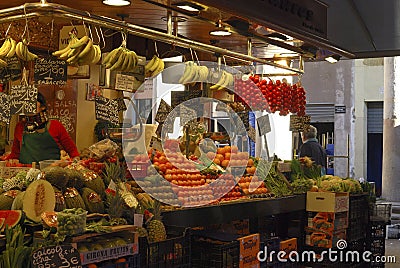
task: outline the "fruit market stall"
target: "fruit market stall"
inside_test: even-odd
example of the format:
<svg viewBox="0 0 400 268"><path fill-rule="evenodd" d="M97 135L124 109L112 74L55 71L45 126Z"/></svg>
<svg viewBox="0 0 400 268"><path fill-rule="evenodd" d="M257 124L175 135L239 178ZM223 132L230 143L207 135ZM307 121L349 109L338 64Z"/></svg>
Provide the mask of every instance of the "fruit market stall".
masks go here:
<svg viewBox="0 0 400 268"><path fill-rule="evenodd" d="M0 226L5 233L0 239L0 245L3 250L0 256L0 267L40 267L64 261L79 267L194 267L200 263L191 263L191 258L201 263L206 257L193 254L192 249L201 244L204 248L213 243L217 248L234 252L229 258L220 253L213 261L225 264L220 267L236 266L239 262L240 241L249 241L257 250L269 243L288 249L306 244L310 246L331 245L335 240L319 234L318 226L307 226L306 206L309 199L305 194L335 192L362 193L361 185L353 179L328 176L321 177L321 170L308 158L283 161L278 158L272 145L275 137L284 132L274 125L272 116L291 117L291 130L300 131L310 122L305 112L306 96L300 80L294 84L285 79L273 79L255 74L251 65L248 72L222 63L221 57L216 63L199 61L195 52L188 59L164 70L165 62L158 53L147 60L128 47L126 34L135 33L135 26L70 9L61 8L62 13L69 13L95 25L103 23L121 34L121 40L104 54L93 33L79 36L72 30L65 45L52 51L53 60L61 64L76 67L101 65L114 81L112 90L129 91L129 97L117 93L115 99L88 94L88 98L94 98L94 117L107 125L103 138L82 150L79 161L63 154L62 159L46 161L31 165L23 165L16 161L4 161L0 167ZM34 72L43 61L43 55L33 53L27 40L8 36L0 49L0 57L11 58L15 55L24 66ZM134 94L149 86L155 95L151 97L152 112L140 119ZM169 39L164 34L142 29L140 34L173 43L180 39L181 44L208 50L209 46L176 37ZM324 210L310 210L311 223L337 211ZM213 47L211 51L261 62L267 61ZM216 114L222 114L228 123L219 129ZM29 91L38 80L33 79L30 85L23 85L22 89ZM230 230L232 236L220 238L224 230ZM157 87L160 81L170 85L161 89ZM347 205L342 218L349 218ZM135 75L141 75L134 83L130 79ZM132 124L127 124L123 119L132 119ZM126 115L132 112L135 120ZM343 236L345 223L340 230ZM249 256L255 263L254 254Z"/></svg>

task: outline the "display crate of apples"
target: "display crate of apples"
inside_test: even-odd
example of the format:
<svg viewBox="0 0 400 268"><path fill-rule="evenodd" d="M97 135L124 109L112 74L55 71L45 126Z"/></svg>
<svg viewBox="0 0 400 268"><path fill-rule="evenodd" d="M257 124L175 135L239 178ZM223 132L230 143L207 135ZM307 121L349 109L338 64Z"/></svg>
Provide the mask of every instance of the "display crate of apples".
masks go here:
<svg viewBox="0 0 400 268"><path fill-rule="evenodd" d="M198 206L236 200L244 201L250 198L266 198L274 196L266 187L262 178L255 176L256 170L256 166L258 159L250 157L247 152L240 152L235 145L218 148L216 152L209 152L203 157L190 156L188 160L181 152L173 152L167 149L163 152L152 149L146 154L136 155L127 167L132 167L133 163L147 163L146 176L138 175L135 170L130 169L134 181L131 185L134 192L139 193L145 192L167 205L188 207L186 206Z"/></svg>

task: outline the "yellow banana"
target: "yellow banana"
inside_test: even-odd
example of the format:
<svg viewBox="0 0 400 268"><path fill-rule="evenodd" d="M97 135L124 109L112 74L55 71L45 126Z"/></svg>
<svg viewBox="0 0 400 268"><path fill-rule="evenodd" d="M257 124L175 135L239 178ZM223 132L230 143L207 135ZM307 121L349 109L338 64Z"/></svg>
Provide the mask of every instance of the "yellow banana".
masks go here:
<svg viewBox="0 0 400 268"><path fill-rule="evenodd" d="M18 42L16 46L16 50L15 52L18 58L22 59L20 60L25 60L25 58L23 54L23 44L22 42Z"/></svg>
<svg viewBox="0 0 400 268"><path fill-rule="evenodd" d="M129 70L129 68L128 68L132 62L133 58L133 55L129 52L131 51L127 50L123 52L125 53L124 61L121 66L120 70L124 72L128 72Z"/></svg>
<svg viewBox="0 0 400 268"><path fill-rule="evenodd" d="M101 49L99 45L93 45L94 50L96 51L96 55L93 59L92 63L95 64L96 64L100 61L102 54Z"/></svg>
<svg viewBox="0 0 400 268"><path fill-rule="evenodd" d="M84 57L80 58L78 57L77 59L78 65L87 65L91 63L96 55L96 53L94 49L92 48Z"/></svg>
<svg viewBox="0 0 400 268"><path fill-rule="evenodd" d="M187 78L188 77L191 70L191 68L194 63L193 61L189 61L185 62L185 68L182 76L179 81L180 84L184 84L186 82Z"/></svg>
<svg viewBox="0 0 400 268"><path fill-rule="evenodd" d="M217 83L210 87L211 90L217 90L222 89L221 86L223 83L224 85L226 78L227 80L226 72L224 71L223 70L220 78L217 82Z"/></svg>
<svg viewBox="0 0 400 268"><path fill-rule="evenodd" d="M124 48L122 47L118 47L120 48L115 49L115 51L110 57L110 58L106 64L105 68L111 68L118 60L120 56L123 51ZM111 53L114 51L110 52Z"/></svg>
<svg viewBox="0 0 400 268"><path fill-rule="evenodd" d="M9 51L6 56L8 58L10 58L14 56L15 54L16 46L17 44L15 40L11 38L10 37L11 47Z"/></svg>
<svg viewBox="0 0 400 268"><path fill-rule="evenodd" d="M72 49L78 48L83 46L87 44L90 39L86 34L85 36L84 36L77 41L77 42L72 45L71 46Z"/></svg>
<svg viewBox="0 0 400 268"><path fill-rule="evenodd" d="M119 55L119 56L116 62L110 67L110 71L119 70L120 70L124 62L125 58L127 54L124 48Z"/></svg>
<svg viewBox="0 0 400 268"><path fill-rule="evenodd" d="M90 39L89 39L86 45L82 50L77 57L79 58L77 59L81 59L85 58L85 57L93 48L93 41Z"/></svg>
<svg viewBox="0 0 400 268"><path fill-rule="evenodd" d="M10 38L6 38L4 42L0 48L0 57L2 57L6 56L9 51L11 47Z"/></svg>
<svg viewBox="0 0 400 268"><path fill-rule="evenodd" d="M71 45L75 44L78 40L76 36L77 35L71 34L70 37L70 39L67 46L64 48L60 50L55 51L51 54L54 56L59 57L70 50L71 49Z"/></svg>
<svg viewBox="0 0 400 268"><path fill-rule="evenodd" d="M164 62L163 60L158 58L157 62L157 66L153 73L151 74L152 78L153 76L157 76L158 74L164 70Z"/></svg>

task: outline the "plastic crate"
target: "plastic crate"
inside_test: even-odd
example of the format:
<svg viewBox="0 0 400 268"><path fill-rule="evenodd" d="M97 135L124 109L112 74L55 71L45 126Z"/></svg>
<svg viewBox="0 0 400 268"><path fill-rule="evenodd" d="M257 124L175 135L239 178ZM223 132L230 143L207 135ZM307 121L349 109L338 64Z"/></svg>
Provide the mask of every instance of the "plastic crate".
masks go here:
<svg viewBox="0 0 400 268"><path fill-rule="evenodd" d="M148 243L146 238L139 239L139 253L141 257L140 263L143 268L191 268L191 231L189 228L166 226L168 237L165 241L152 243Z"/></svg>
<svg viewBox="0 0 400 268"><path fill-rule="evenodd" d="M376 217L371 219L370 224L369 239L382 238L386 238L386 223L382 218L378 218Z"/></svg>
<svg viewBox="0 0 400 268"><path fill-rule="evenodd" d="M140 258L139 254L136 254L136 255L125 257L126 261L116 263L115 261L107 261L99 263L96 263L96 267L101 268L138 268L142 267L140 264ZM84 265L83 268L87 268L88 266L89 265Z"/></svg>
<svg viewBox="0 0 400 268"><path fill-rule="evenodd" d="M228 234L219 233L216 237L214 233L209 232L207 233L195 234L193 238L192 245L192 266L190 267L197 268L235 268L239 267L239 241L235 239L239 238L239 236Z"/></svg>
<svg viewBox="0 0 400 268"><path fill-rule="evenodd" d="M372 216L379 217L381 217L384 221L386 223L390 223L391 219L392 209L392 204L390 203L375 203L373 206Z"/></svg>

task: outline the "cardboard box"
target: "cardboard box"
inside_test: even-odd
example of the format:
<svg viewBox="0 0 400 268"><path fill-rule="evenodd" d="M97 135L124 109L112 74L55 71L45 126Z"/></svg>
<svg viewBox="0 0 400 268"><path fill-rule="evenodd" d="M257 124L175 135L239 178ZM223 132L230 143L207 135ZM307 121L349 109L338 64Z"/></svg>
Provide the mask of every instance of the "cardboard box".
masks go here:
<svg viewBox="0 0 400 268"><path fill-rule="evenodd" d="M290 253L293 251L297 251L297 238L290 238L292 239L285 240L280 242L280 251L282 251L286 252L286 254L284 258L289 258Z"/></svg>
<svg viewBox="0 0 400 268"><path fill-rule="evenodd" d="M260 267L260 263L257 257L257 255L260 250L260 237L258 233L239 238L239 246L240 250L239 261L239 268L258 268Z"/></svg>
<svg viewBox="0 0 400 268"><path fill-rule="evenodd" d="M329 248L336 247L339 240L346 240L346 229L336 231L332 232L325 232L317 230L314 230L310 228L307 228L306 233L306 237L305 241L306 245L318 247Z"/></svg>
<svg viewBox="0 0 400 268"><path fill-rule="evenodd" d="M348 212L346 211L344 212L336 212L338 213L330 212L308 212L308 227L318 230L330 232L337 230L344 229L348 227Z"/></svg>
<svg viewBox="0 0 400 268"><path fill-rule="evenodd" d="M307 192L306 210L314 212L341 212L349 210L349 193L344 193L322 192Z"/></svg>

